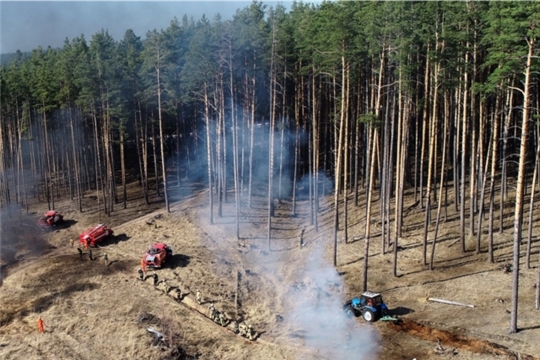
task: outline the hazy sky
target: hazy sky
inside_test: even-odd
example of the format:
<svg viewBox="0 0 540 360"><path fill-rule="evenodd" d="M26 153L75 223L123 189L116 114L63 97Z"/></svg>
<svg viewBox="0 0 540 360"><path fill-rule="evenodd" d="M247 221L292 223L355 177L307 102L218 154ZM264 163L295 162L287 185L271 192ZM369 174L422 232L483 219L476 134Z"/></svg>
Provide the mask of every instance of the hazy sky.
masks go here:
<svg viewBox="0 0 540 360"><path fill-rule="evenodd" d="M250 5L251 1L224 1L196 0L186 1L182 0L172 1L10 1L0 0L0 53L10 53L18 50L29 51L41 45L44 49L48 46L61 47L67 37L70 40L83 34L88 42L92 35L105 28L116 40L121 40L127 29L131 29L144 40L147 30L167 28L174 15L181 21L183 15L193 16L195 20L200 19L203 14L211 20L218 12L223 19L230 19L237 10ZM278 3L274 1L263 1L263 3L274 6ZM320 3L321 1L304 0L303 3ZM281 1L282 4L288 7L292 1Z"/></svg>

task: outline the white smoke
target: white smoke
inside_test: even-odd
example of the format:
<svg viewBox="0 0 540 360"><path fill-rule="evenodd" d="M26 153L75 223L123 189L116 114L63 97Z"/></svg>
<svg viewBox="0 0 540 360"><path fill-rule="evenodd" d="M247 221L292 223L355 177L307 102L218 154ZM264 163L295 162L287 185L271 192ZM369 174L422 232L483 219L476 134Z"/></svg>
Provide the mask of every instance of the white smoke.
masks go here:
<svg viewBox="0 0 540 360"><path fill-rule="evenodd" d="M376 355L379 341L377 332L368 324L359 322L356 318L348 318L342 308L347 299L344 298L344 284L341 276L325 257L324 246L314 244L301 251L309 251L306 262L297 266L297 281L293 284L283 285L290 287L287 298L291 304L285 318L285 322L292 331L289 337L301 339L307 347L317 349L322 357L333 359L363 359L372 358Z"/></svg>

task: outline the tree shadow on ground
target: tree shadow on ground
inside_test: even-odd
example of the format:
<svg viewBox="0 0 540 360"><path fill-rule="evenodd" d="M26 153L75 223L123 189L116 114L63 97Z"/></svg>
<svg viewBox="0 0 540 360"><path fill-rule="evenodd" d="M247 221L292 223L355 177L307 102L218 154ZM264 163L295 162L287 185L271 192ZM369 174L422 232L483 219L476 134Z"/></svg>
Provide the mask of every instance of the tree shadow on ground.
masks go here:
<svg viewBox="0 0 540 360"><path fill-rule="evenodd" d="M398 315L398 316L410 314L416 312L412 309L410 309L406 307L399 306L391 310L390 308L388 311L389 315Z"/></svg>
<svg viewBox="0 0 540 360"><path fill-rule="evenodd" d="M78 221L71 219L64 219L63 221L56 225L52 227L51 228L52 231L60 229L67 229L71 227L76 224L77 224Z"/></svg>
<svg viewBox="0 0 540 360"><path fill-rule="evenodd" d="M100 247L102 247L114 244L118 244L118 243L126 241L130 239L131 238L124 233L121 234L110 236L104 240L100 243L99 244Z"/></svg>
<svg viewBox="0 0 540 360"><path fill-rule="evenodd" d="M190 262L191 257L183 254L175 254L168 258L167 261L167 266L173 268L182 267L186 267Z"/></svg>

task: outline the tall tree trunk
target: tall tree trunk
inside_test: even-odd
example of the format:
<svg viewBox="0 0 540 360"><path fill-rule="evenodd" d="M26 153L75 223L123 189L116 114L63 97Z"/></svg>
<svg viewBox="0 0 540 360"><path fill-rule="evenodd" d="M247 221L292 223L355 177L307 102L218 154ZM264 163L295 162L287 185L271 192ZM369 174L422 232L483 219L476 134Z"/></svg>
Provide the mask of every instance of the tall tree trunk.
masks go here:
<svg viewBox="0 0 540 360"><path fill-rule="evenodd" d="M212 177L212 146L211 129L209 109L208 86L206 82L204 84L204 96L205 118L206 128L207 162L208 185L209 201L209 216L210 224L214 224L213 211L213 200Z"/></svg>
<svg viewBox="0 0 540 360"><path fill-rule="evenodd" d="M535 40L530 38L529 47L525 71L524 88L523 95L524 99L523 104L523 114L521 128L521 140L516 191L514 223L513 242L512 282L511 315L509 333L516 333L518 330L517 326L519 279L519 273L520 265L519 261L520 255L520 249L522 234L523 204L524 197L526 170L526 160L528 149L530 101L531 66L534 52Z"/></svg>
<svg viewBox="0 0 540 360"><path fill-rule="evenodd" d="M162 88L160 71L160 67L159 65L156 67L157 85L158 109L159 130L160 142L160 148L162 169L163 187L164 192L165 202L167 213L171 212L170 211L170 206L169 202L167 181L166 166L166 160L164 150L164 141L165 143L163 132L162 102L161 98L162 92ZM159 64L160 56L158 51L158 64ZM157 171L156 174L156 183L158 183L157 178ZM154 142L155 144L155 137Z"/></svg>
<svg viewBox="0 0 540 360"><path fill-rule="evenodd" d="M493 244L494 202L495 196L495 180L497 161L499 137L499 131L500 127L497 122L498 115L500 111L501 97L501 93L497 91L495 106L495 113L494 118L492 122L494 124L492 132L493 133L492 138L491 163L490 179L489 200L489 213L488 236L488 257L490 262L494 263Z"/></svg>
<svg viewBox="0 0 540 360"><path fill-rule="evenodd" d="M435 228L433 236L433 242L431 252L429 268L432 270L434 269L434 265L435 250L438 234L441 211L443 199L442 195L444 184L443 180L445 176L446 160L446 146L448 135L449 109L448 110L449 104L449 93L445 98L445 108L444 125L444 129L442 134L443 138L442 154L441 158L442 162L441 167L440 181L437 212L436 219ZM437 108L437 100L435 100L434 112Z"/></svg>

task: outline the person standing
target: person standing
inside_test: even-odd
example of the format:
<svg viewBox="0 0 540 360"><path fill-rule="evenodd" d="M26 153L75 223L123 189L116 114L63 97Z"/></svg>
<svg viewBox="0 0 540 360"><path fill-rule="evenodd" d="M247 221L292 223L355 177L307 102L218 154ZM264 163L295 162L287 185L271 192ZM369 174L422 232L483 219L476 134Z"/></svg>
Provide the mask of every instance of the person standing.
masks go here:
<svg viewBox="0 0 540 360"><path fill-rule="evenodd" d="M70 238L69 241L70 246L73 247L74 246L74 242L73 238Z"/></svg>
<svg viewBox="0 0 540 360"><path fill-rule="evenodd" d="M144 273L142 269L140 267L138 270L139 279L142 281L144 280Z"/></svg>
<svg viewBox="0 0 540 360"><path fill-rule="evenodd" d="M243 323L239 325L239 335L242 336L246 336L247 334L247 330L248 328L246 324Z"/></svg>
<svg viewBox="0 0 540 360"><path fill-rule="evenodd" d="M196 299L198 304L201 305L202 303L202 295L199 289L197 289L196 294Z"/></svg>
<svg viewBox="0 0 540 360"><path fill-rule="evenodd" d="M168 284L166 279L162 280L162 286L161 284L162 290L166 296L168 293L170 288Z"/></svg>
<svg viewBox="0 0 540 360"><path fill-rule="evenodd" d="M108 266L109 262L107 253L104 253L103 257L104 259L104 263L105 261L106 266Z"/></svg>
<svg viewBox="0 0 540 360"><path fill-rule="evenodd" d="M41 317L41 315L37 321L38 329L39 333L43 333L45 332L44 329L44 323Z"/></svg>
<svg viewBox="0 0 540 360"><path fill-rule="evenodd" d="M226 326L227 322L227 320L225 316L221 311L218 316L220 325L224 327Z"/></svg>
<svg viewBox="0 0 540 360"><path fill-rule="evenodd" d="M79 253L80 258L82 261L83 257L83 253L82 249L78 247L77 249Z"/></svg>
<svg viewBox="0 0 540 360"><path fill-rule="evenodd" d="M146 272L146 263L143 257L141 260L141 268L143 272Z"/></svg>

